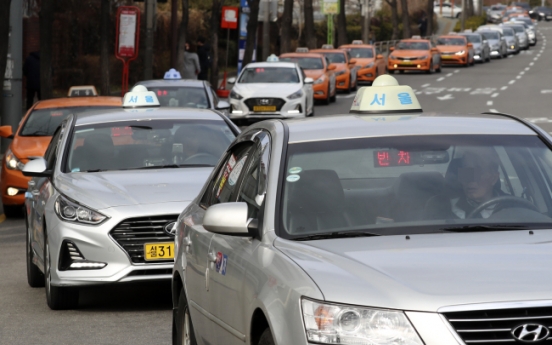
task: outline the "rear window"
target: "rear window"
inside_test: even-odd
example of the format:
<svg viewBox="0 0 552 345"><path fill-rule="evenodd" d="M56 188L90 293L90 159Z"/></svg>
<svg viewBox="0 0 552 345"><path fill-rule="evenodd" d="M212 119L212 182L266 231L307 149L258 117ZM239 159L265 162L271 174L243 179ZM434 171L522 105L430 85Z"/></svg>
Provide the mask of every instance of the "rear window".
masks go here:
<svg viewBox="0 0 552 345"><path fill-rule="evenodd" d="M468 42L473 43L481 43L481 36L477 35L467 35L466 37L468 41Z"/></svg>
<svg viewBox="0 0 552 345"><path fill-rule="evenodd" d="M324 67L323 62L321 58L307 57L284 57L279 59L281 60L279 61L286 62L290 62L297 63L302 69L307 70L315 70L324 69Z"/></svg>
<svg viewBox="0 0 552 345"><path fill-rule="evenodd" d="M88 107L74 107L54 108L33 110L23 125L19 133L20 136L52 136L63 120L70 114L102 109L118 109L118 107L102 106L92 106Z"/></svg>
<svg viewBox="0 0 552 345"><path fill-rule="evenodd" d="M205 89L202 87L148 87L149 91L155 92L160 103L160 106L167 107L176 107L197 108L204 109L209 108L209 101Z"/></svg>

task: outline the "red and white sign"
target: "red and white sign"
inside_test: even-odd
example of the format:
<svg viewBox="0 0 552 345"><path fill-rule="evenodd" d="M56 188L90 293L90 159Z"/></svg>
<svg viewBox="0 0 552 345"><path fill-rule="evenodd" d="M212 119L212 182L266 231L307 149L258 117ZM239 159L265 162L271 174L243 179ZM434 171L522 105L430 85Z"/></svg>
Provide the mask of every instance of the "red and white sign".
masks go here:
<svg viewBox="0 0 552 345"><path fill-rule="evenodd" d="M239 11L238 7L224 6L223 5L222 9L221 28L226 29L237 29L238 25L238 11Z"/></svg>
<svg viewBox="0 0 552 345"><path fill-rule="evenodd" d="M138 53L139 21L139 17L140 13L138 8L133 6L120 6L118 12L118 28L117 37L116 56L122 58L131 58L136 57Z"/></svg>

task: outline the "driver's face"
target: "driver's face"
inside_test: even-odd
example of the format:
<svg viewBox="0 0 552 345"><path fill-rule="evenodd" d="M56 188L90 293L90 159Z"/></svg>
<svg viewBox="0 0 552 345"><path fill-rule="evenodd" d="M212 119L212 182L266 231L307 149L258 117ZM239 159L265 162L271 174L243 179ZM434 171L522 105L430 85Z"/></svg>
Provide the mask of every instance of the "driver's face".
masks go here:
<svg viewBox="0 0 552 345"><path fill-rule="evenodd" d="M464 193L466 197L479 203L489 200L493 197L493 186L498 180L499 176L498 171L493 171L489 162L482 157L472 153L466 153L462 161L462 165L458 173L459 180L462 185Z"/></svg>

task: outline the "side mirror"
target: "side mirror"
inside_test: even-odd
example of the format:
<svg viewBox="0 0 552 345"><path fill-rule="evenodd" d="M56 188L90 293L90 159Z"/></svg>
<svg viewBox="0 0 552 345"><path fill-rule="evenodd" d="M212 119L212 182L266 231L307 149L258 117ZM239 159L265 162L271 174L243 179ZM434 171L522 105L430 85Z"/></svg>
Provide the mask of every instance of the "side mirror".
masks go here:
<svg viewBox="0 0 552 345"><path fill-rule="evenodd" d="M473 44L472 43L468 43L467 46L468 48L472 48L473 46Z"/></svg>
<svg viewBox="0 0 552 345"><path fill-rule="evenodd" d="M384 59L384 56L380 54L379 53L376 57L377 61L378 60Z"/></svg>
<svg viewBox="0 0 552 345"><path fill-rule="evenodd" d="M334 70L338 67L334 64L331 64L328 66L328 70Z"/></svg>
<svg viewBox="0 0 552 345"><path fill-rule="evenodd" d="M356 64L357 63L357 59L351 59L349 62L349 64Z"/></svg>
<svg viewBox="0 0 552 345"><path fill-rule="evenodd" d="M52 171L47 169L47 163L44 158L40 157L30 161L24 166L22 172L24 176L35 177L49 177L52 175Z"/></svg>
<svg viewBox="0 0 552 345"><path fill-rule="evenodd" d="M307 84L313 84L314 82L315 81L311 78L307 77L306 79L305 77L304 83Z"/></svg>
<svg viewBox="0 0 552 345"><path fill-rule="evenodd" d="M395 50L395 47L391 47L390 46L389 51L391 51L391 52Z"/></svg>
<svg viewBox="0 0 552 345"><path fill-rule="evenodd" d="M203 227L208 231L219 234L238 236L251 236L250 234L249 225L256 225L256 222L250 221L248 219L248 205L244 202L231 202L212 205L206 211L203 221Z"/></svg>
<svg viewBox="0 0 552 345"><path fill-rule="evenodd" d="M230 108L230 104L226 101L221 100L217 103L216 108L218 110L226 110Z"/></svg>
<svg viewBox="0 0 552 345"><path fill-rule="evenodd" d="M227 82L229 84L235 84L236 80L236 78L234 77L232 77L228 79Z"/></svg>
<svg viewBox="0 0 552 345"><path fill-rule="evenodd" d="M4 126L0 126L0 137L11 139L13 139L13 131L11 126L10 125L6 125Z"/></svg>

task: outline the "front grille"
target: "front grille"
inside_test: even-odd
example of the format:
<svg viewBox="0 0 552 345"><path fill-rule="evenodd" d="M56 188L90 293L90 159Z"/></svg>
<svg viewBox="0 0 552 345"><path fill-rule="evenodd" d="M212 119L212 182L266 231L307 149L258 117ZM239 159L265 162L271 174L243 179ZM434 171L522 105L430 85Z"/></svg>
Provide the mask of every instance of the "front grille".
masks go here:
<svg viewBox="0 0 552 345"><path fill-rule="evenodd" d="M277 98L251 98L244 101L244 102L248 107L250 111L254 111L253 110L255 106L274 106L276 107L276 111L280 111L284 104L285 104L285 100Z"/></svg>
<svg viewBox="0 0 552 345"><path fill-rule="evenodd" d="M398 57L397 60L402 61L408 61L417 60L420 58L418 57Z"/></svg>
<svg viewBox="0 0 552 345"><path fill-rule="evenodd" d="M449 312L443 314L458 334L466 344L483 344L502 345L520 342L520 339L516 340L515 335L522 336L524 341L534 342L533 338L540 339L539 344L552 344L552 334L550 329L552 326L552 307L533 307L535 308L504 309L473 311ZM524 332L522 332L524 325L527 325Z"/></svg>
<svg viewBox="0 0 552 345"><path fill-rule="evenodd" d="M455 52L442 52L441 55L454 55L457 53Z"/></svg>
<svg viewBox="0 0 552 345"><path fill-rule="evenodd" d="M126 251L133 263L145 263L144 254L144 244L149 243L174 242L174 236L169 234L165 231L165 227L169 224L177 220L178 215L162 215L164 216L144 217L127 219L118 224L110 233L111 237ZM174 260L156 261L157 262L169 262Z"/></svg>

